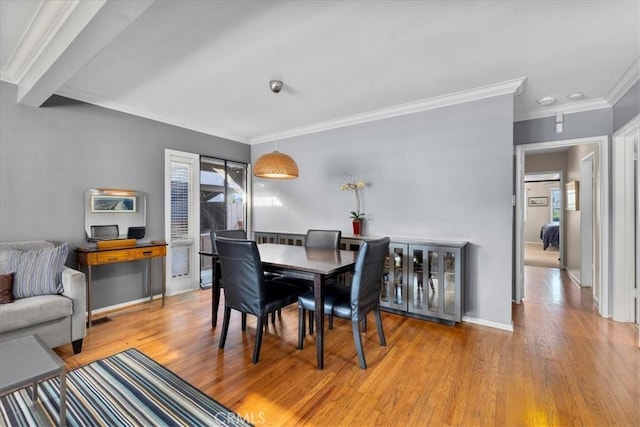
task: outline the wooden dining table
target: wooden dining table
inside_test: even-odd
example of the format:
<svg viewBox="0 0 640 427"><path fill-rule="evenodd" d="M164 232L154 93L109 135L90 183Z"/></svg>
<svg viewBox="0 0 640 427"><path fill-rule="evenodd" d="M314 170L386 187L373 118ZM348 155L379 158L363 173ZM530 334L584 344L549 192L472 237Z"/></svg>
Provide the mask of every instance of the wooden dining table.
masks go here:
<svg viewBox="0 0 640 427"><path fill-rule="evenodd" d="M296 246L277 244L257 244L263 268L267 272L279 273L308 279L313 281L314 298L316 307L324 307L324 287L327 280L339 274L353 270L355 265L358 253L351 251L328 249L306 248L302 246ZM217 321L217 314L220 296L220 270L216 255L208 252L200 252L200 255L213 256L212 313L212 327L216 327ZM318 369L324 369L324 310L315 310L317 364Z"/></svg>

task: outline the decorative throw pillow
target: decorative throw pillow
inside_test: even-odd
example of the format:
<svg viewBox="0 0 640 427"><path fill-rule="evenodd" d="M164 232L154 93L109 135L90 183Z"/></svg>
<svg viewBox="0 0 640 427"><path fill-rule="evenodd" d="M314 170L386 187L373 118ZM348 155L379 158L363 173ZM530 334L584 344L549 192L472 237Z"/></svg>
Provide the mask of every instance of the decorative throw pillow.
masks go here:
<svg viewBox="0 0 640 427"><path fill-rule="evenodd" d="M5 274L0 274L0 304L12 303L14 301L12 293L13 283L13 273L9 273Z"/></svg>
<svg viewBox="0 0 640 427"><path fill-rule="evenodd" d="M61 278L68 253L68 245L65 243L57 247L28 251L14 251L10 254L9 261L9 267L10 271L14 271L14 278L13 295L15 299L41 295L58 294L63 292L62 280Z"/></svg>

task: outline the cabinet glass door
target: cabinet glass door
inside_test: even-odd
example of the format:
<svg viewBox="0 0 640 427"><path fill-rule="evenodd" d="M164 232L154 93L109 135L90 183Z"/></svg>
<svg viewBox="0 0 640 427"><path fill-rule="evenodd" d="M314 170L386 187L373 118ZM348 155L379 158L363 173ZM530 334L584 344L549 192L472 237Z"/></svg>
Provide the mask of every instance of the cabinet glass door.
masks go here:
<svg viewBox="0 0 640 427"><path fill-rule="evenodd" d="M445 251L443 252L444 286L444 314L448 316L456 316L456 257L454 252Z"/></svg>
<svg viewBox="0 0 640 427"><path fill-rule="evenodd" d="M410 246L410 256L412 260L409 273L409 283L410 287L409 304L409 311L414 313L427 315L436 316L441 312L442 302L442 283L440 271L441 264L440 257L441 252L439 250L427 247L415 246Z"/></svg>
<svg viewBox="0 0 640 427"><path fill-rule="evenodd" d="M395 245L391 244L389 248L389 252L385 260L385 265L383 273L383 289L381 295L381 305L386 307L395 308L402 310L407 310L407 304L406 273L405 265L406 245Z"/></svg>

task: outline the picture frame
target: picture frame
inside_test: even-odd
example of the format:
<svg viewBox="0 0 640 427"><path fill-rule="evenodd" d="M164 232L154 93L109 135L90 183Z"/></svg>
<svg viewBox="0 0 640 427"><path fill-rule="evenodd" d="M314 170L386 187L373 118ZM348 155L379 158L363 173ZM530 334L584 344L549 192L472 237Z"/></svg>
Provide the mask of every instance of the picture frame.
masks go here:
<svg viewBox="0 0 640 427"><path fill-rule="evenodd" d="M579 181L572 181L565 184L565 191L566 199L565 210L572 211L579 211Z"/></svg>
<svg viewBox="0 0 640 427"><path fill-rule="evenodd" d="M543 207L548 206L548 197L529 197L528 200L528 206L533 207Z"/></svg>
<svg viewBox="0 0 640 427"><path fill-rule="evenodd" d="M91 197L91 213L135 213L137 208L136 203L136 196L94 195L93 195Z"/></svg>

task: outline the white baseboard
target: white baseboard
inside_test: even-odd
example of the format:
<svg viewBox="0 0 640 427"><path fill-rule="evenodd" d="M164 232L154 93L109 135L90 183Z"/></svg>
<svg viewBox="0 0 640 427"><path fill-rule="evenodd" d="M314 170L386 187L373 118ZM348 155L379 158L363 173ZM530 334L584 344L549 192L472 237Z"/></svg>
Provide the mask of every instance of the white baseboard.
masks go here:
<svg viewBox="0 0 640 427"><path fill-rule="evenodd" d="M509 324L500 323L471 317L467 316L463 316L462 321L466 322L494 328L503 330L513 332L514 329L513 322Z"/></svg>
<svg viewBox="0 0 640 427"><path fill-rule="evenodd" d="M92 315L101 313L108 312L132 306L138 304L145 303L149 303L149 298L147 297L129 301L122 303L96 309L92 310ZM177 294L187 292L194 290L195 289L187 289L174 292L170 295L166 293L166 297ZM160 299L162 298L162 294L153 294L153 300Z"/></svg>
<svg viewBox="0 0 640 427"><path fill-rule="evenodd" d="M573 273L570 269L565 267L564 269L567 271L568 275L572 282L577 285L577 286L582 287L580 278Z"/></svg>
<svg viewBox="0 0 640 427"><path fill-rule="evenodd" d="M543 246L543 243L539 241L525 241L526 244L534 244L539 246Z"/></svg>

